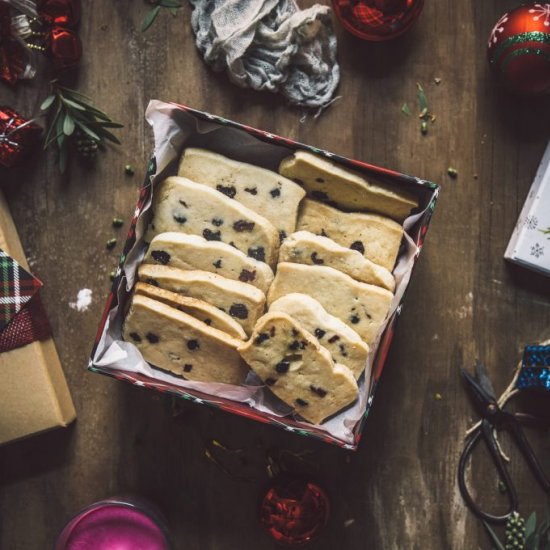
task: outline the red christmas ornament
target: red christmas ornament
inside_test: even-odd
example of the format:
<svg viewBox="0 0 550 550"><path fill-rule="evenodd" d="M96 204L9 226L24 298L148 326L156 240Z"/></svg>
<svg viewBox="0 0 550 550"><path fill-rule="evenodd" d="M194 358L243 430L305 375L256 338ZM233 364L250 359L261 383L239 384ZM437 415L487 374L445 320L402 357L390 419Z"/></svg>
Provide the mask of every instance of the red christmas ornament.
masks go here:
<svg viewBox="0 0 550 550"><path fill-rule="evenodd" d="M37 6L37 10L44 21L50 25L69 27L74 27L79 23L81 10L81 5L80 0L41 0Z"/></svg>
<svg viewBox="0 0 550 550"><path fill-rule="evenodd" d="M53 27L50 32L49 41L49 46L48 51L53 59L55 68L62 69L73 67L80 61L82 54L82 44L77 34L69 29L61 27Z"/></svg>
<svg viewBox="0 0 550 550"><path fill-rule="evenodd" d="M265 530L278 542L287 545L298 545L306 543L316 537L328 521L330 513L330 504L326 493L316 484L301 480L294 479L290 480L278 480L267 492L263 498L260 508L260 521Z"/></svg>
<svg viewBox="0 0 550 550"><path fill-rule="evenodd" d="M25 119L19 114L11 108L4 106L0 106L0 165L7 167L11 167L23 159L31 150L38 140L42 131L40 127L32 122Z"/></svg>
<svg viewBox="0 0 550 550"><path fill-rule="evenodd" d="M365 40L374 41L381 41L397 37L409 29L419 16L424 4L424 0L332 0L334 12L344 28L353 34Z"/></svg>
<svg viewBox="0 0 550 550"><path fill-rule="evenodd" d="M531 3L515 9L501 17L491 32L488 43L488 57L490 65L505 85L512 91L519 94L540 94L550 92L550 3Z"/></svg>

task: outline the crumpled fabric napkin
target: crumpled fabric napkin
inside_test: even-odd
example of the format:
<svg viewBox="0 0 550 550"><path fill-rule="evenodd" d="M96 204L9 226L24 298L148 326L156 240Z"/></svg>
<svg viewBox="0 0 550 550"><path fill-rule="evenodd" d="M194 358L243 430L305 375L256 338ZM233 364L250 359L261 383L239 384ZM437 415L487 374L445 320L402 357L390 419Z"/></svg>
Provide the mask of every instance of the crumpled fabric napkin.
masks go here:
<svg viewBox="0 0 550 550"><path fill-rule="evenodd" d="M330 17L330 9L325 6L316 5L301 11L294 0L189 0L193 8L191 22L196 38L196 45L207 63L219 71L226 70L232 82L244 87L282 93L292 104L310 107L324 107L330 103L339 81L340 71L336 58L337 44Z"/></svg>

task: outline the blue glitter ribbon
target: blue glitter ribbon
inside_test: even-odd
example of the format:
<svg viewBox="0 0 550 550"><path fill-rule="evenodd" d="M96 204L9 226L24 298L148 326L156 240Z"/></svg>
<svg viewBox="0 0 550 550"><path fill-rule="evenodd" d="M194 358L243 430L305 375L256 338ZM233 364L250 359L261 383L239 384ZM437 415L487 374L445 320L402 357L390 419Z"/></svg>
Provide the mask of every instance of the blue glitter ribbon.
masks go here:
<svg viewBox="0 0 550 550"><path fill-rule="evenodd" d="M536 389L544 391L550 391L550 345L532 345L525 348L523 357L521 370L516 383L516 388L521 390L528 389Z"/></svg>

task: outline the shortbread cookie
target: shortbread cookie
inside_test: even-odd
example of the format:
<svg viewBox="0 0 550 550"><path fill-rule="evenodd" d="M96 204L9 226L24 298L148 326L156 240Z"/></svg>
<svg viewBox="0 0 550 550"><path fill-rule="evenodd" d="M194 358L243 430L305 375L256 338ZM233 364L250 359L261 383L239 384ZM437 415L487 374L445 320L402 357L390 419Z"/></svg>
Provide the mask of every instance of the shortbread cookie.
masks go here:
<svg viewBox="0 0 550 550"><path fill-rule="evenodd" d="M264 312L265 294L258 289L248 284L228 279L219 275L197 270L188 271L167 266L143 264L138 269L138 280L180 294L205 301L227 313L239 323L248 335L251 332L256 321Z"/></svg>
<svg viewBox="0 0 550 550"><path fill-rule="evenodd" d="M227 278L251 284L266 293L274 277L272 270L266 263L256 260L233 247L222 242L208 241L201 236L174 232L166 232L153 237L143 263L166 265L183 269L209 271Z"/></svg>
<svg viewBox="0 0 550 550"><path fill-rule="evenodd" d="M305 151L296 151L294 155L283 160L280 165L279 172L283 175L301 184L307 191L309 197L338 206L347 210L376 212L390 217L401 222L410 214L411 210L418 207L418 200L411 194L392 186L380 183L371 183L358 173L343 167L327 159Z"/></svg>
<svg viewBox="0 0 550 550"><path fill-rule="evenodd" d="M248 371L236 349L242 342L216 329L207 326L201 321L163 303L141 295L134 295L129 312L124 323L123 332L124 339L134 344L140 351L146 361L159 368L190 380L231 384L242 384Z"/></svg>
<svg viewBox="0 0 550 550"><path fill-rule="evenodd" d="M268 312L280 312L285 313L294 319L307 331L316 337L320 344L330 352L334 361L344 365L352 371L357 380L365 369L370 347L363 342L358 334L341 320L327 312L318 301L305 294L294 293L283 296L271 304Z"/></svg>
<svg viewBox="0 0 550 550"><path fill-rule="evenodd" d="M149 284L139 282L135 284L134 294L142 295L159 301L177 309L201 321L207 325L224 332L234 338L244 340L248 337L241 325L226 313L212 305L202 300L181 295Z"/></svg>
<svg viewBox="0 0 550 550"><path fill-rule="evenodd" d="M154 215L145 241L150 242L154 236L164 232L174 231L190 234L202 235L206 240L223 242L231 245L257 260L273 265L276 260L279 244L279 234L273 225L266 219L238 202L215 190L181 177L169 177L154 188L154 192L152 208Z"/></svg>
<svg viewBox="0 0 550 550"><path fill-rule="evenodd" d="M259 320L249 341L240 345L239 350L243 358L275 395L292 407L306 420L315 424L319 424L353 402L358 397L358 387L352 372L345 366L334 363L328 351L319 345L318 341L289 316L283 313L268 313Z"/></svg>
<svg viewBox="0 0 550 550"><path fill-rule="evenodd" d="M403 228L393 220L375 214L345 213L316 201L304 199L301 205L297 229L308 231L317 235L328 237L341 245L358 251L371 261L392 271L394 267L403 235Z"/></svg>
<svg viewBox="0 0 550 550"><path fill-rule="evenodd" d="M305 192L299 185L279 174L253 165L233 160L216 153L203 149L187 148L181 160L178 174L199 183L207 185L238 201L267 219L274 225L279 232L281 239L295 230L298 208L301 199L305 196Z"/></svg>
<svg viewBox="0 0 550 550"><path fill-rule="evenodd" d="M300 231L292 234L282 243L279 254L279 262L289 262L332 267L349 275L358 281L376 285L394 292L395 287L395 281L391 272L366 258L357 251L344 247L327 237L319 236L307 231Z"/></svg>
<svg viewBox="0 0 550 550"><path fill-rule="evenodd" d="M279 264L275 278L268 295L268 303L271 304L280 297L293 293L300 293L307 294L321 303L328 313L337 317L358 333L367 344L373 344L388 314L393 296L388 290L372 285L356 281L347 275L330 267L305 265L284 262Z"/></svg>

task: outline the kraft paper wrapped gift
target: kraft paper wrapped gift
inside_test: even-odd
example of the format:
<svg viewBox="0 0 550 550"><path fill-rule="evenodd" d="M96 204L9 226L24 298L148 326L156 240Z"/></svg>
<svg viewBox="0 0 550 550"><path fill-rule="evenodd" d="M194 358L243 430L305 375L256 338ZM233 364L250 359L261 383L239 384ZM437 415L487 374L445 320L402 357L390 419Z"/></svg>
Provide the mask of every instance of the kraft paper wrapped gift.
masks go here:
<svg viewBox="0 0 550 550"><path fill-rule="evenodd" d="M550 142L549 142L525 202L504 256L507 260L546 275L550 277Z"/></svg>
<svg viewBox="0 0 550 550"><path fill-rule="evenodd" d="M4 299L0 306L0 351L0 363L0 445L5 443L54 428L66 426L75 419L76 414L55 346L38 296L38 290L42 283L28 273L29 268L15 227L4 197L0 191L0 282L3 286ZM4 294L10 294L16 285L20 290L13 291L12 298L6 298ZM21 315L27 316L26 323L22 324ZM30 342L21 346L22 341Z"/></svg>

